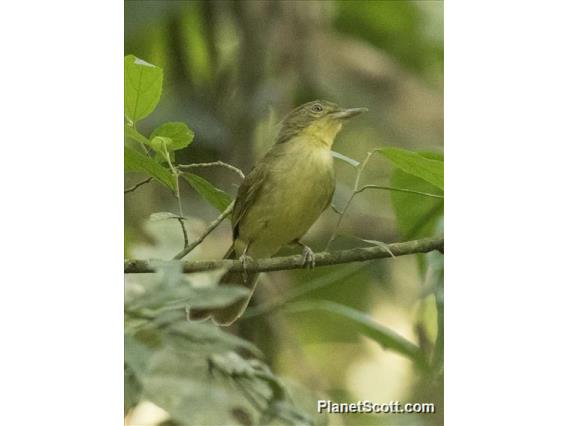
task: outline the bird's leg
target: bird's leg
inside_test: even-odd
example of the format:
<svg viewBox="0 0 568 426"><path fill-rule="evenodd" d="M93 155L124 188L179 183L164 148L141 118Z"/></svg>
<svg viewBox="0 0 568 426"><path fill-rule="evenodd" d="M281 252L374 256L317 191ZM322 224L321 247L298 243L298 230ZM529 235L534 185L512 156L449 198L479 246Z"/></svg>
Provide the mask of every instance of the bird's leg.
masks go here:
<svg viewBox="0 0 568 426"><path fill-rule="evenodd" d="M315 259L315 255L312 249L298 239L293 241L293 243L301 247L302 247L303 251L302 253L304 258L303 261L306 268L310 269L314 268L316 264Z"/></svg>
<svg viewBox="0 0 568 426"><path fill-rule="evenodd" d="M239 258L240 263L241 262L243 269L242 274L244 283L245 282L247 281L247 264L251 259L251 257L247 256L247 253L249 246L247 243L243 251L243 252Z"/></svg>

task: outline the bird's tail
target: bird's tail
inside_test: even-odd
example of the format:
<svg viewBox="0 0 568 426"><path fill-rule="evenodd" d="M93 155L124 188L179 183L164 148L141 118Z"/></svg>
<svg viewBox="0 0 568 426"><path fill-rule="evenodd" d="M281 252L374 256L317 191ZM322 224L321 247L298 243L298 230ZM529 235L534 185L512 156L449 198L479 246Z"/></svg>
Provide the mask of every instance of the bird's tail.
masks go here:
<svg viewBox="0 0 568 426"><path fill-rule="evenodd" d="M233 272L229 271L222 276L218 285L242 285L250 290L249 295L223 308L190 310L190 320L201 320L211 317L216 324L223 326L228 326L235 322L243 313L248 305L253 294L258 280L258 273L246 274L242 272ZM223 258L225 259L236 259L237 257L233 245Z"/></svg>

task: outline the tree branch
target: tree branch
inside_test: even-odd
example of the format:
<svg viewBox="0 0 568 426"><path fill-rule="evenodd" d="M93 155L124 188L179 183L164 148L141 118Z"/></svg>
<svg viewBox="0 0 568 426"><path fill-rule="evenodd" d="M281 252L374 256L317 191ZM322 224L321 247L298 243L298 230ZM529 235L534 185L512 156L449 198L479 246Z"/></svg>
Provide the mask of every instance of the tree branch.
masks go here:
<svg viewBox="0 0 568 426"><path fill-rule="evenodd" d="M391 252L395 256L423 253L437 250L443 253L444 237L436 237L390 244L384 246L378 246L352 249L330 252L322 252L315 254L315 267L327 266L386 258L391 258ZM300 255L270 258L247 261L246 268L247 273L299 269L304 268L304 257ZM182 262L184 273L202 272L225 268L229 271L243 271L243 264L238 260L225 260ZM150 273L155 271L151 261L145 260L132 259L124 261L124 273Z"/></svg>

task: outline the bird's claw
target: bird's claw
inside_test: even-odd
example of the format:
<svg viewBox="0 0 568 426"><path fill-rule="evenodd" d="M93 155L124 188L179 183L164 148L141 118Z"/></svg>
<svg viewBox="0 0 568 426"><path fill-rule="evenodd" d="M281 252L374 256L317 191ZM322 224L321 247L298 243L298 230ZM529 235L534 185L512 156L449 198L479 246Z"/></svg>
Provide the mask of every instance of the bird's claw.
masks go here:
<svg viewBox="0 0 568 426"><path fill-rule="evenodd" d="M241 262L243 269L242 273L243 279L246 283L247 279L247 265L252 259L251 257L246 255L247 254L243 254L239 257L239 261Z"/></svg>
<svg viewBox="0 0 568 426"><path fill-rule="evenodd" d="M315 268L316 263L315 259L315 255L313 251L308 246L304 246L303 249L303 264L307 269L311 269Z"/></svg>

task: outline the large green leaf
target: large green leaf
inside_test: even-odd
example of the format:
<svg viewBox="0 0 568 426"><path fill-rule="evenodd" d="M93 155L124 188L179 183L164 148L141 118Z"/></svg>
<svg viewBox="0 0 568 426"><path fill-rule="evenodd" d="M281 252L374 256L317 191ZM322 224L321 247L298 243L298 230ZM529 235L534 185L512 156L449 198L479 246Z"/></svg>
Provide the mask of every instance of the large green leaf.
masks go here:
<svg viewBox="0 0 568 426"><path fill-rule="evenodd" d="M165 168L152 159L142 154L127 146L124 146L124 165L125 171L144 172L151 176L172 190L175 188L175 179L171 174L168 169Z"/></svg>
<svg viewBox="0 0 568 426"><path fill-rule="evenodd" d="M239 299L246 297L250 293L247 289L241 286L229 285L214 287L203 287L205 288L194 287L188 283L183 284L172 288L164 288L157 294L145 294L130 303L131 310L143 309L154 312L160 312L166 310L184 309L185 307L189 307L197 309L218 308L225 307Z"/></svg>
<svg viewBox="0 0 568 426"><path fill-rule="evenodd" d="M125 344L125 359L140 386L142 394L139 398L149 400L166 410L179 425L208 425L237 424L233 410L238 409L257 421L260 415L240 393L233 390L228 383L232 380L212 375L209 369L209 358L216 353L222 353L237 347L232 341L240 338L223 332L213 325L190 323L184 320L175 324L187 329L185 334L168 326L163 326L141 330ZM145 348L142 359L136 346ZM226 336L228 341L219 340L218 336Z"/></svg>
<svg viewBox="0 0 568 426"><path fill-rule="evenodd" d="M151 140L157 137L162 137L167 138L172 141L167 145L167 149L170 151L178 150L186 147L191 144L194 138L194 132L188 128L186 124L181 122L169 122L161 125L153 131L150 137Z"/></svg>
<svg viewBox="0 0 568 426"><path fill-rule="evenodd" d="M125 124L124 126L125 132L125 136L129 138L142 144L148 144L149 142L147 138L136 130L136 128L129 124Z"/></svg>
<svg viewBox="0 0 568 426"><path fill-rule="evenodd" d="M423 353L418 346L373 320L371 317L359 311L344 305L329 301L322 300L318 301L312 301L298 302L291 304L286 307L286 311L291 312L300 312L318 310L329 312L340 316L351 323L358 332L368 337L378 343L386 349L392 350L414 361L419 367L426 368L427 363Z"/></svg>
<svg viewBox="0 0 568 426"><path fill-rule="evenodd" d="M154 110L160 99L162 89L163 73L162 69L154 65L148 63L132 55L127 55L124 60L124 83L125 105L125 115L131 122L135 122L148 116Z"/></svg>
<svg viewBox="0 0 568 426"><path fill-rule="evenodd" d="M248 420L244 424L279 424L312 425L311 419L291 404L289 393L282 383L258 357L263 356L254 345L215 326L209 322L195 323L176 316L171 312L168 318L157 318L135 333L126 337L125 346L125 361L129 368L129 379L133 378L139 386L132 390L139 391L133 395L139 401L141 390L143 399L148 399L163 408L181 425L210 425L241 424L238 420L244 415ZM254 393L256 403L252 404L246 397ZM248 353L246 358L239 356L237 351ZM236 385L240 391L236 392L231 385ZM274 417L284 422L272 422Z"/></svg>
<svg viewBox="0 0 568 426"><path fill-rule="evenodd" d="M190 321L183 317L183 321L174 322L168 326L163 335L165 343L179 350L189 352L193 351L208 352L224 352L230 350L246 351L258 358L262 358L263 354L254 344L242 338L224 331L222 327L215 326L211 321L198 322ZM157 320L156 327L162 327L161 322ZM169 311L169 313L174 313L177 311ZM197 347L198 344L201 348Z"/></svg>
<svg viewBox="0 0 568 426"><path fill-rule="evenodd" d="M387 158L398 168L409 174L420 178L443 190L444 184L444 165L443 161L426 157L418 153L397 148L381 148L377 150Z"/></svg>
<svg viewBox="0 0 568 426"><path fill-rule="evenodd" d="M405 238L410 239L420 238L432 236L436 233L440 219L443 214L444 200L428 197L423 197L410 193L391 191L391 198L392 204L396 215L401 235ZM441 190L420 178L405 172L400 169L395 169L391 177L391 186L399 188L403 188L430 193L441 194ZM442 156L432 153L420 153L424 157L433 159L438 159Z"/></svg>
<svg viewBox="0 0 568 426"><path fill-rule="evenodd" d="M199 176L187 172L182 174L182 175L188 182L200 195L220 212L224 212L232 201L230 195L217 188L206 180Z"/></svg>
<svg viewBox="0 0 568 426"><path fill-rule="evenodd" d="M181 309L182 311L185 307L201 309L225 307L249 294L249 290L241 286L228 285L211 287L205 287L195 286L182 271L182 263L178 261L154 261L159 282L159 287L154 291L146 291L139 296L129 301L129 310L142 310L155 313L163 311ZM166 212L167 216L171 214Z"/></svg>

